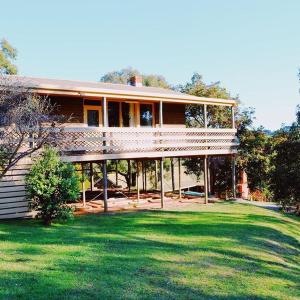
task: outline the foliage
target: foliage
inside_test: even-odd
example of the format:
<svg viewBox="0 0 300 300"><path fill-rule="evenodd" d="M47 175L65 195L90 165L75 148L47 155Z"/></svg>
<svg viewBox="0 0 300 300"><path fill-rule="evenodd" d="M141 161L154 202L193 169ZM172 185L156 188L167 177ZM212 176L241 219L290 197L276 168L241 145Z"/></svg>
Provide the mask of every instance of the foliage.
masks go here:
<svg viewBox="0 0 300 300"><path fill-rule="evenodd" d="M163 76L159 75L148 74L142 74L137 70L130 67L115 71L113 71L106 74L101 77L100 81L103 82L115 83L128 84L130 78L137 75L141 75L143 80L143 85L146 86L159 87L164 88L168 88L170 87L166 80Z"/></svg>
<svg viewBox="0 0 300 300"><path fill-rule="evenodd" d="M7 40L3 39L2 39L0 43L0 74L12 75L17 74L17 67L11 62L16 59L17 55L17 50L13 47L11 46Z"/></svg>
<svg viewBox="0 0 300 300"><path fill-rule="evenodd" d="M255 191L256 190L260 191L270 198L271 197L270 184L270 178L272 170L273 144L273 138L265 133L263 128L261 127L257 129L253 128L242 130L239 135L240 146L239 147L238 160L237 160L239 168L243 170L247 173L248 177L248 185L251 191Z"/></svg>
<svg viewBox="0 0 300 300"><path fill-rule="evenodd" d="M59 137L54 133L62 129L62 124L68 120L63 116L54 115L55 107L47 97L43 97L36 94L16 79L0 75L0 164L0 179L15 165L23 158L29 156L37 151L47 144L52 145L57 143Z"/></svg>
<svg viewBox="0 0 300 300"><path fill-rule="evenodd" d="M204 82L202 76L196 72L192 77L190 82L187 83L183 86L177 87L181 92L189 94L200 97L230 99L232 98L229 92L225 88L221 87L219 82L208 85ZM221 128L227 128L231 126L231 111L228 107L220 106L208 105L207 110L207 117L208 127ZM203 105L194 105L190 104L186 106L186 118L188 127L204 127L203 111L204 113Z"/></svg>
<svg viewBox="0 0 300 300"><path fill-rule="evenodd" d="M76 174L75 167L71 164L62 162L56 150L47 147L41 155L41 157L35 161L29 173L26 177L26 185L29 199L31 204L31 208L38 211L37 216L42 219L45 225L50 225L54 219L68 219L72 214L72 209L67 204L67 202L76 200L78 199L80 190L79 185L80 183L78 175Z"/></svg>
<svg viewBox="0 0 300 300"><path fill-rule="evenodd" d="M242 205L228 202L206 206L183 203L174 211L157 211L122 213L115 213L107 215L90 214L85 216L76 217L74 221L63 224L55 224L50 228L38 227L35 220L19 220L7 222L0 222L1 237L0 242L1 255L0 266L0 299L152 299L206 299L273 300L278 299L295 300L300 298L299 281L300 264L299 249L299 237L300 219L250 205Z"/></svg>
<svg viewBox="0 0 300 300"><path fill-rule="evenodd" d="M190 81L183 86L179 87L179 91L200 97L218 98L227 99L232 98L229 92L221 86L219 82L209 85L204 82L202 76L195 72ZM212 190L220 195L224 193L228 196L231 195L231 186L232 188L231 179L231 165L230 160L221 158L210 158L210 165L213 175ZM231 116L231 112L230 108L222 106L215 106L207 105L207 122L208 127L219 128L230 128L232 123ZM193 105L191 104L186 106L186 123L187 127L204 127L204 105ZM198 178L202 177L204 164L202 158L192 158L188 159L185 159L183 163L186 169L186 174L194 174Z"/></svg>
<svg viewBox="0 0 300 300"><path fill-rule="evenodd" d="M285 209L292 207L296 209L296 213L300 214L300 106L297 107L296 122L293 123L288 132L279 131L277 134L280 140L274 148L275 150L275 155L273 160L274 168L272 176L272 188L274 192L275 198L282 206Z"/></svg>
<svg viewBox="0 0 300 300"><path fill-rule="evenodd" d="M235 123L237 130L237 135L240 144L238 149L237 162L238 169L245 170L248 176L248 180L250 189L260 191L269 197L271 196L270 185L270 176L272 169L271 163L272 153L272 139L265 132L263 128L255 129L253 126L254 112L254 108L247 108L235 107ZM212 190L219 194L232 195L231 166L230 159L218 158L210 158L210 162L211 172L213 173ZM232 98L230 94L225 88L221 87L219 82L209 85L204 83L201 75L195 73L190 82L181 88L181 91L190 94L201 97L218 98L228 99ZM220 106L207 106L207 115L208 127L219 128L231 128L231 113L230 109ZM187 127L204 127L204 110L202 105L187 105L186 114ZM201 159L194 158L189 160L185 160L185 164L189 173L193 173L199 177L203 169L203 163L200 163Z"/></svg>

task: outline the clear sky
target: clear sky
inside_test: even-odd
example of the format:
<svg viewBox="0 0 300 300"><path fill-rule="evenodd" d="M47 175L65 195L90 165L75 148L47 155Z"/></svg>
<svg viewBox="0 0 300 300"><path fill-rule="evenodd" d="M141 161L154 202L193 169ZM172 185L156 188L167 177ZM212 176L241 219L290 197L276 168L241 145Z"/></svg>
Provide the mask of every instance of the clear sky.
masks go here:
<svg viewBox="0 0 300 300"><path fill-rule="evenodd" d="M186 83L195 71L201 73L207 83L219 81L235 95L238 94L245 106L251 106L256 108L257 123L271 129L277 128L283 123L290 123L294 118L295 108L300 101L297 73L300 66L300 0L248 0L208 0L204 1L176 0L122 0L106 1L97 0L51 0L46 1L32 0L16 0L14 1L1 1L0 26L0 36L9 40L19 51L17 63L21 75L96 81L106 72L129 66L139 69L142 73L155 73L164 75L171 84Z"/></svg>

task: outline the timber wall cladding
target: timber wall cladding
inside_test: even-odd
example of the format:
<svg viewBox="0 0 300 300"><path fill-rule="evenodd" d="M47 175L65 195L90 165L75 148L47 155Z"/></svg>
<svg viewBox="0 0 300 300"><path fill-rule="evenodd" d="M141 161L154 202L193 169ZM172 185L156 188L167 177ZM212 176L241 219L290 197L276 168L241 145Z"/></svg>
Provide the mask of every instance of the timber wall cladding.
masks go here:
<svg viewBox="0 0 300 300"><path fill-rule="evenodd" d="M83 123L83 99L76 97L55 96L50 96L51 103L56 105L56 110L54 113L59 115L63 115L68 117L72 116L70 122L75 123Z"/></svg>
<svg viewBox="0 0 300 300"><path fill-rule="evenodd" d="M31 217L33 213L29 212L28 203L26 199L25 188L25 176L29 171L31 164L31 160L27 158L21 161L8 172L0 182L0 219L6 219L24 217Z"/></svg>

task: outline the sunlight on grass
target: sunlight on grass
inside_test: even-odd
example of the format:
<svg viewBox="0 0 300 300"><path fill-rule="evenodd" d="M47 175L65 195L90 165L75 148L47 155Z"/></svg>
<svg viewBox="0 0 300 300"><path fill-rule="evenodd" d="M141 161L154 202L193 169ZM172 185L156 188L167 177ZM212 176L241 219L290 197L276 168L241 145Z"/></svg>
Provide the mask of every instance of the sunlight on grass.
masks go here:
<svg viewBox="0 0 300 300"><path fill-rule="evenodd" d="M74 221L45 228L35 220L9 221L0 223L0 298L17 299L121 299L225 299L295 299L300 297L299 288L300 269L299 264L299 219L286 216L279 213L252 206L228 203L205 206L192 206L184 211L171 211L143 212L108 215L93 215L77 217Z"/></svg>

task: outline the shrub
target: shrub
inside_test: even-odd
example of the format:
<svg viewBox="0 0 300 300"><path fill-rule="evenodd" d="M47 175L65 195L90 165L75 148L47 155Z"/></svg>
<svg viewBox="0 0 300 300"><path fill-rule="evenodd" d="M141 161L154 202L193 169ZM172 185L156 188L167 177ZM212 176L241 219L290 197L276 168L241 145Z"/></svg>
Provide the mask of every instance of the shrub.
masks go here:
<svg viewBox="0 0 300 300"><path fill-rule="evenodd" d="M58 219L65 220L73 216L73 211L71 207L67 205L68 202L78 200L80 190L79 185L79 178L72 164L62 162L56 150L51 148L46 148L39 158L34 163L29 173L26 177L27 195L30 201L30 207L33 209L38 211L37 217L42 219L45 225L50 225L54 219Z"/></svg>

